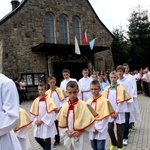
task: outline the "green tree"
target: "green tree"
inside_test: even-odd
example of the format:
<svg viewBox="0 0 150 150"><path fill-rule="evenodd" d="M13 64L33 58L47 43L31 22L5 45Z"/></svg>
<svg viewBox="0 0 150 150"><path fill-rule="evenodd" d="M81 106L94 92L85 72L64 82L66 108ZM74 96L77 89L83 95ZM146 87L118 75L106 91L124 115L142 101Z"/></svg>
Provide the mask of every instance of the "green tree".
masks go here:
<svg viewBox="0 0 150 150"><path fill-rule="evenodd" d="M131 65L133 69L138 69L142 67L150 66L150 58L149 60L150 54L150 24L148 16L148 11L146 10L142 10L140 6L139 6L131 13L129 21L129 25L127 34L129 38L128 41L129 44L130 64Z"/></svg>
<svg viewBox="0 0 150 150"><path fill-rule="evenodd" d="M119 28L114 30L113 32L114 38L113 42L112 43L112 51L114 62L115 67L119 66L117 65L122 65L123 63L128 62L128 55L129 57L128 50L128 44L127 44L128 42L125 36L124 37L124 32L120 26L120 30Z"/></svg>

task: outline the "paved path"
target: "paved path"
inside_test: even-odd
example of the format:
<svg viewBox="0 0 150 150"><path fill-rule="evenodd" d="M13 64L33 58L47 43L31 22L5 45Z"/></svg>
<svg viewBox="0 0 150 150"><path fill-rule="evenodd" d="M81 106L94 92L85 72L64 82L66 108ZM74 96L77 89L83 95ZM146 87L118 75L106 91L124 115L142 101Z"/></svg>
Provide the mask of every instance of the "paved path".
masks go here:
<svg viewBox="0 0 150 150"><path fill-rule="evenodd" d="M129 134L128 146L127 146L122 149L127 150L150 150L150 98L146 97L145 97L142 95L138 95L138 100L141 113L142 118L142 122L134 124L136 125L136 128L134 132ZM29 132L29 136L31 144L31 149L29 150L42 150L42 149L37 143L34 139L33 136L33 127ZM30 107L32 102L26 102L20 106L25 109L29 112ZM52 148L52 150L67 150L63 145L63 140L61 137L61 142L62 144L56 148ZM110 141L109 136L106 142L106 150L108 150L110 145ZM52 138L52 145L53 143L54 142Z"/></svg>

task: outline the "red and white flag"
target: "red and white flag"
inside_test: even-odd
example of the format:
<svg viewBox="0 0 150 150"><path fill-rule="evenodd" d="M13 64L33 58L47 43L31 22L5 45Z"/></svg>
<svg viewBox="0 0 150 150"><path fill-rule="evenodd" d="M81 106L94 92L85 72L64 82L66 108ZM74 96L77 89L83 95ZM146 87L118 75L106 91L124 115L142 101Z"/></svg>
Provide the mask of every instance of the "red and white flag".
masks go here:
<svg viewBox="0 0 150 150"><path fill-rule="evenodd" d="M84 35L82 39L83 40L83 44L86 45L87 43L87 35L86 31L88 30L86 30Z"/></svg>

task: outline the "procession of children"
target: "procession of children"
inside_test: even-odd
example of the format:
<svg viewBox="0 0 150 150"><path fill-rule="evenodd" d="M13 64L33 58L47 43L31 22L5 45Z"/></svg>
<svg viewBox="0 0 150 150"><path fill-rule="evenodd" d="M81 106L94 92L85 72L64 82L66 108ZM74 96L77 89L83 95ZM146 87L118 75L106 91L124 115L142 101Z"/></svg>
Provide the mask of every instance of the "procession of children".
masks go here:
<svg viewBox="0 0 150 150"><path fill-rule="evenodd" d="M30 115L24 110L20 108L19 114L19 119L18 123L14 127L14 129L22 150L28 150L30 147L30 142L28 138L28 131L33 125L34 131L33 135L35 139L44 150L51 150L51 147L56 148L60 145L60 136L63 136L64 142L66 149L71 150L90 150L91 148L94 150L105 150L106 140L109 134L111 144L108 150L123 150L123 146L128 146L128 138L129 130L135 125L134 123L141 120L141 118L137 100L137 92L136 81L134 77L129 74L129 65L125 63L125 64L118 66L115 71L111 71L108 78L108 74L99 73L95 72L89 78L89 72L87 68L82 69L82 73L83 77L78 81L74 78L70 78L71 73L68 69L64 69L62 72L64 79L61 83L59 88L56 85L56 78L53 76L48 77L47 83L42 83L38 85L38 91L39 95L37 97L33 102L30 109ZM54 138L54 143L51 143L51 138ZM46 87L48 83L49 88ZM116 125L116 132L114 129Z"/></svg>

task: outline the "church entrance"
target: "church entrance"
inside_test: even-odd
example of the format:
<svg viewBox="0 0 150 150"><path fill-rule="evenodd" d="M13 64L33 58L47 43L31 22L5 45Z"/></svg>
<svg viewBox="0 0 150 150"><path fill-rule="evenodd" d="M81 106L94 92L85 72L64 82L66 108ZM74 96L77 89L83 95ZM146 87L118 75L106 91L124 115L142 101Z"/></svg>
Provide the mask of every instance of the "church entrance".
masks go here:
<svg viewBox="0 0 150 150"><path fill-rule="evenodd" d="M85 62L81 63L75 62L54 62L53 65L53 71L55 78L56 76L57 84L56 84L59 88L60 84L60 83L63 79L62 72L63 69L67 69L70 70L71 75L69 76L72 78L76 78L78 81L81 77L82 79L82 70L83 68L87 68L87 63Z"/></svg>

